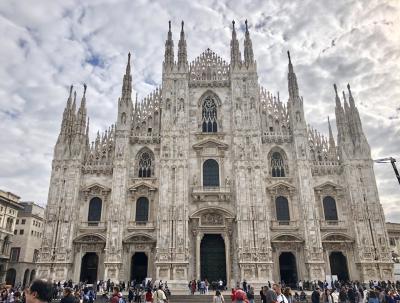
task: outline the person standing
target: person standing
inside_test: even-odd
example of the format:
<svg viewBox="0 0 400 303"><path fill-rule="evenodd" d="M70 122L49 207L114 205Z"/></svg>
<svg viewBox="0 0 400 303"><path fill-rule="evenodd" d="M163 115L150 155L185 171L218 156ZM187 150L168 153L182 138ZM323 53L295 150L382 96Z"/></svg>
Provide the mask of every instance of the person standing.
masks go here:
<svg viewBox="0 0 400 303"><path fill-rule="evenodd" d="M314 288L316 289L312 292L311 298L311 302L314 303L320 303L320 296L321 296L320 292L320 288L318 286Z"/></svg>
<svg viewBox="0 0 400 303"><path fill-rule="evenodd" d="M113 293L111 298L110 299L110 303L119 303L119 298L120 300L119 293L119 287L113 287Z"/></svg>
<svg viewBox="0 0 400 303"><path fill-rule="evenodd" d="M65 289L64 287L63 295L64 295L60 302L61 303L75 303L75 298L72 292L72 289L68 287L66 287Z"/></svg>
<svg viewBox="0 0 400 303"><path fill-rule="evenodd" d="M41 280L38 279L33 281L29 288L26 289L24 293L25 293L25 302L28 303L50 303L52 300L53 288L51 283Z"/></svg>
<svg viewBox="0 0 400 303"><path fill-rule="evenodd" d="M167 299L165 294L163 290L162 291L162 286L160 285L157 291L156 290L153 297L154 303L163 303L167 302Z"/></svg>
<svg viewBox="0 0 400 303"><path fill-rule="evenodd" d="M288 301L286 297L285 297L281 291L281 286L278 284L273 284L273 290L275 291L276 295L276 302L281 303L288 303Z"/></svg>
<svg viewBox="0 0 400 303"><path fill-rule="evenodd" d="M266 303L266 293L267 289L266 291L267 286L263 286L260 291L261 303Z"/></svg>
<svg viewBox="0 0 400 303"><path fill-rule="evenodd" d="M150 288L148 288L146 293L145 296L145 302L148 303L152 303L153 301L153 296L152 292Z"/></svg>
<svg viewBox="0 0 400 303"><path fill-rule="evenodd" d="M249 299L249 303L254 303L254 297L255 299L254 292L254 287L253 287L249 285L249 287L247 288L249 288L246 294L247 296L248 301Z"/></svg>
<svg viewBox="0 0 400 303"><path fill-rule="evenodd" d="M218 290L216 290L216 293L214 297L213 298L213 303L225 303L224 298L220 291Z"/></svg>
<svg viewBox="0 0 400 303"><path fill-rule="evenodd" d="M274 289L268 288L270 287L264 287L266 288L266 292L265 297L266 295L265 302L266 303L277 303L277 293L274 286L276 285L280 288L281 287L277 284L273 284Z"/></svg>

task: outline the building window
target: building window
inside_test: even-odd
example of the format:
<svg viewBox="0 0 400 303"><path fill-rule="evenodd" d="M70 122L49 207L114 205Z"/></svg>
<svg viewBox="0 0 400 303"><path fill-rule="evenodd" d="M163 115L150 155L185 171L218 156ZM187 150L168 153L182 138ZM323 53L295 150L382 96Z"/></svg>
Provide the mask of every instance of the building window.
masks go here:
<svg viewBox="0 0 400 303"><path fill-rule="evenodd" d="M17 235L18 231L16 228L14 231L14 235Z"/></svg>
<svg viewBox="0 0 400 303"><path fill-rule="evenodd" d="M337 209L335 200L330 196L326 196L323 200L323 206L324 210L325 220L330 221L337 221L338 219Z"/></svg>
<svg viewBox="0 0 400 303"><path fill-rule="evenodd" d="M102 204L102 200L100 198L96 197L95 197L91 199L89 203L88 218L88 222L96 223L101 221Z"/></svg>
<svg viewBox="0 0 400 303"><path fill-rule="evenodd" d="M286 197L280 196L278 196L275 200L276 212L276 216L278 221L290 221L290 217L288 201Z"/></svg>
<svg viewBox="0 0 400 303"><path fill-rule="evenodd" d="M32 237L34 235L34 231L32 229L31 233Z"/></svg>
<svg viewBox="0 0 400 303"><path fill-rule="evenodd" d="M396 239L391 237L389 239L390 246L396 246Z"/></svg>
<svg viewBox="0 0 400 303"><path fill-rule="evenodd" d="M203 103L202 110L202 131L205 132L217 132L217 109L215 100L211 96L207 96L209 97L206 97Z"/></svg>
<svg viewBox="0 0 400 303"><path fill-rule="evenodd" d="M280 153L278 152L274 152L272 155L271 159L272 177L285 177L285 165L282 157Z"/></svg>
<svg viewBox="0 0 400 303"><path fill-rule="evenodd" d="M141 153L139 157L139 164L138 162L139 169L138 174L139 178L150 178L154 172L153 171L153 158L152 154L148 151L145 151Z"/></svg>
<svg viewBox="0 0 400 303"><path fill-rule="evenodd" d="M217 161L212 159L207 159L203 164L203 186L206 187L218 187L219 185L219 166Z"/></svg>
<svg viewBox="0 0 400 303"><path fill-rule="evenodd" d="M14 262L18 262L19 261L19 257L21 248L19 247L12 247L10 251L10 261Z"/></svg>
<svg viewBox="0 0 400 303"><path fill-rule="evenodd" d="M16 222L16 224L19 224L19 219L17 219Z"/></svg>
<svg viewBox="0 0 400 303"><path fill-rule="evenodd" d="M21 235L25 234L24 233L24 230L22 228L19 233Z"/></svg>
<svg viewBox="0 0 400 303"><path fill-rule="evenodd" d="M21 222L21 224L25 224L26 223L26 219L22 219Z"/></svg>
<svg viewBox="0 0 400 303"><path fill-rule="evenodd" d="M148 221L149 203L148 199L145 197L141 197L137 200L136 205L136 214L135 221L138 222L146 222Z"/></svg>

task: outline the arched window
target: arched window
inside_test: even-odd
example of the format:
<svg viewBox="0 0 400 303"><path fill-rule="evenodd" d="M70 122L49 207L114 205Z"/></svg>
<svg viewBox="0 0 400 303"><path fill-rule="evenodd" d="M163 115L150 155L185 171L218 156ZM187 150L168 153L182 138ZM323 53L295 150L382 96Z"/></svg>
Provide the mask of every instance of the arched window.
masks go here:
<svg viewBox="0 0 400 303"><path fill-rule="evenodd" d="M217 161L212 159L207 159L203 164L203 186L206 187L218 187L219 185L219 166Z"/></svg>
<svg viewBox="0 0 400 303"><path fill-rule="evenodd" d="M283 159L280 153L278 152L274 152L272 155L271 159L272 177L285 177L285 167Z"/></svg>
<svg viewBox="0 0 400 303"><path fill-rule="evenodd" d="M136 205L136 214L135 221L140 222L146 222L148 221L149 203L148 199L145 197L141 197L137 200Z"/></svg>
<svg viewBox="0 0 400 303"><path fill-rule="evenodd" d="M286 197L280 196L278 196L275 201L276 211L276 216L278 221L290 221L290 217L288 201Z"/></svg>
<svg viewBox="0 0 400 303"><path fill-rule="evenodd" d="M88 218L88 222L96 223L97 225L97 222L101 221L102 201L100 198L96 197L95 197L90 200L89 205Z"/></svg>
<svg viewBox="0 0 400 303"><path fill-rule="evenodd" d="M202 110L202 131L205 132L217 132L217 109L215 100L211 96L207 96L209 97L206 97L203 103Z"/></svg>
<svg viewBox="0 0 400 303"><path fill-rule="evenodd" d="M141 154L139 158L139 170L138 174L139 178L150 178L152 174L152 158L151 154L147 151L146 151L142 153Z"/></svg>
<svg viewBox="0 0 400 303"><path fill-rule="evenodd" d="M324 210L325 220L330 221L337 221L338 219L337 209L335 199L330 196L326 196L323 200L323 206Z"/></svg>

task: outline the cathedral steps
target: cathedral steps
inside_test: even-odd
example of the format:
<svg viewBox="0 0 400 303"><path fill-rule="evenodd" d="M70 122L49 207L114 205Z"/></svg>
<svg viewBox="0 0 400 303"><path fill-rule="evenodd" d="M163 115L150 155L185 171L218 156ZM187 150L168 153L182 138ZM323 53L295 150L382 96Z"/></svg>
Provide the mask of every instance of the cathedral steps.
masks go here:
<svg viewBox="0 0 400 303"><path fill-rule="evenodd" d="M213 302L213 298L214 294L212 294L207 295L171 295L169 298L169 303L209 303ZM230 303L232 302L231 298L229 293L229 295L224 295L224 297L225 303ZM260 303L261 301L260 296L256 294L255 299L255 303Z"/></svg>

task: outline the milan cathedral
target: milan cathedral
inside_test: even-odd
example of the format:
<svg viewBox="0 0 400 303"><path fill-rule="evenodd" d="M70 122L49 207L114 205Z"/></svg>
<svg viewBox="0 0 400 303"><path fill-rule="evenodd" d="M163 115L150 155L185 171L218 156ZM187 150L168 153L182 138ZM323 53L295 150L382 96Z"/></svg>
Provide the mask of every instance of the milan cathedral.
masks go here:
<svg viewBox="0 0 400 303"><path fill-rule="evenodd" d="M186 288L189 280L207 278L209 282L223 280L229 287L244 279L254 286L270 281L324 280L332 274L342 280L384 280L394 278L384 215L379 199L370 150L350 86L341 95L335 84L332 96L335 107L337 135L336 142L328 119L329 133L326 137L308 125L304 113L306 103L300 95L296 75L288 51L288 102L272 94L259 83L250 34L246 22L242 57L234 21L230 46L230 63L208 48L189 64L183 22L181 28L176 61L170 23L166 41L161 85L141 101L132 98L132 80L129 54L120 97L116 103L118 114L116 122L90 142L86 103L86 85L78 110L76 96L71 86L54 152L46 215L47 222L38 265L38 275L58 280L86 281L90 283L99 280L128 281L148 278L167 280L171 289Z"/></svg>

